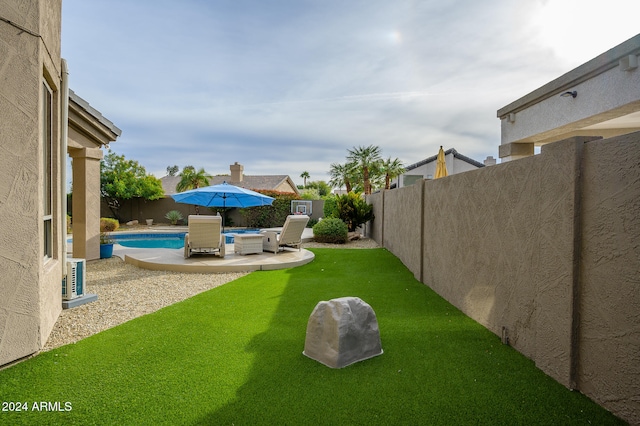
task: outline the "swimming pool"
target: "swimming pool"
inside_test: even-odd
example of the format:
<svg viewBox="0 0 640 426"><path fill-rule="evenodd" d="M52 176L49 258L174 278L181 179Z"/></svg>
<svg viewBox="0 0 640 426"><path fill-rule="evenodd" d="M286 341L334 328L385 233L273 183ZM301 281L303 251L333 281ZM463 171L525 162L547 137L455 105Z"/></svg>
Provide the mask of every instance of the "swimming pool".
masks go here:
<svg viewBox="0 0 640 426"><path fill-rule="evenodd" d="M114 242L125 247L138 248L161 248L178 249L184 247L184 238L186 233L135 233L129 234L119 233L110 234Z"/></svg>
<svg viewBox="0 0 640 426"><path fill-rule="evenodd" d="M157 248L180 249L184 247L184 238L186 233L115 233L111 234L112 239L117 243L125 247L136 248ZM256 234L261 231L258 229L240 229L224 233L226 244L232 244L234 240L233 234L243 234L252 233Z"/></svg>

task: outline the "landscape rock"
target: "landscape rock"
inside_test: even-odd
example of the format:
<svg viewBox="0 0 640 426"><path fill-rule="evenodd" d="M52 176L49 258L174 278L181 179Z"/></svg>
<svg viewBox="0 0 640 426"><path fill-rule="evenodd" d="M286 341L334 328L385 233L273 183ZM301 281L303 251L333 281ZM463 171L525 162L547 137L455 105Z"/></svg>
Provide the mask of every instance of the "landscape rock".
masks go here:
<svg viewBox="0 0 640 426"><path fill-rule="evenodd" d="M128 226L134 226L139 224L138 220L133 220L128 222L125 224Z"/></svg>
<svg viewBox="0 0 640 426"><path fill-rule="evenodd" d="M341 368L360 361L383 354L381 344L378 323L372 307L358 297L344 297L325 301L318 302L309 319L306 332L304 355L332 368Z"/></svg>

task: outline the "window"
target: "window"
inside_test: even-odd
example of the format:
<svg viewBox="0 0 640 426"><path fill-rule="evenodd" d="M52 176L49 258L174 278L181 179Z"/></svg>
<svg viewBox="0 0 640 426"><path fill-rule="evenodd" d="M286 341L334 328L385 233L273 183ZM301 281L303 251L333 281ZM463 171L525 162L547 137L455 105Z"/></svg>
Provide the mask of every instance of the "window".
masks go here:
<svg viewBox="0 0 640 426"><path fill-rule="evenodd" d="M44 255L45 260L53 257L53 217L52 200L53 196L52 192L53 170L53 95L52 91L45 81L43 82L42 93L42 115L41 119L42 125L43 158L42 165L43 189L43 218L44 222L43 227L44 233L43 237Z"/></svg>

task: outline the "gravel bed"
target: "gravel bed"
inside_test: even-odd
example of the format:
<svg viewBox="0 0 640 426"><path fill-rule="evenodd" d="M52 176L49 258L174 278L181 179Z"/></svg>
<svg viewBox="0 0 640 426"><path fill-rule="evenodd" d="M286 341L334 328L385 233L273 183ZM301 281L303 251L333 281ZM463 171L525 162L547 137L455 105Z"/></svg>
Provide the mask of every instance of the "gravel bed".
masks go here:
<svg viewBox="0 0 640 426"><path fill-rule="evenodd" d="M209 273L203 274L145 270L125 263L118 257L87 262L87 284L85 292L99 295L97 301L62 311L42 351L47 351L67 344L74 343L82 339L140 316L147 314L242 277L248 273ZM337 249L358 248L377 248L375 241L365 238L359 240L351 241L344 245L326 244L311 242L302 244L304 248L333 248Z"/></svg>
<svg viewBox="0 0 640 426"><path fill-rule="evenodd" d="M312 242L303 243L302 246L304 248L332 248L336 249L371 248L378 248L379 246L374 240L367 238L362 238L356 240L350 241L345 244L332 244Z"/></svg>

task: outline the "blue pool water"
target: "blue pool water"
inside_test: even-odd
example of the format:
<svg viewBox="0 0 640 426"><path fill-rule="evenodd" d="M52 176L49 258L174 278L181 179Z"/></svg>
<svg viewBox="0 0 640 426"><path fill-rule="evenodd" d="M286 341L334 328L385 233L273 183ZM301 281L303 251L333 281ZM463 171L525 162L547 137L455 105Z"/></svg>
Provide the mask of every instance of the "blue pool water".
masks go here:
<svg viewBox="0 0 640 426"><path fill-rule="evenodd" d="M147 233L125 234L121 234L112 234L112 238L116 243L125 247L140 248L161 248L178 249L184 247L184 237L186 233Z"/></svg>
<svg viewBox="0 0 640 426"><path fill-rule="evenodd" d="M242 229L238 230L235 230L231 232L227 233L224 233L226 241L226 244L231 244L235 241L234 240L233 234L256 234L260 233L260 229Z"/></svg>
<svg viewBox="0 0 640 426"><path fill-rule="evenodd" d="M115 233L110 236L116 243L125 247L138 248L158 248L179 249L184 247L184 238L186 233ZM232 244L234 240L233 234L260 233L260 229L241 229L231 231L233 232L224 233L227 244Z"/></svg>

